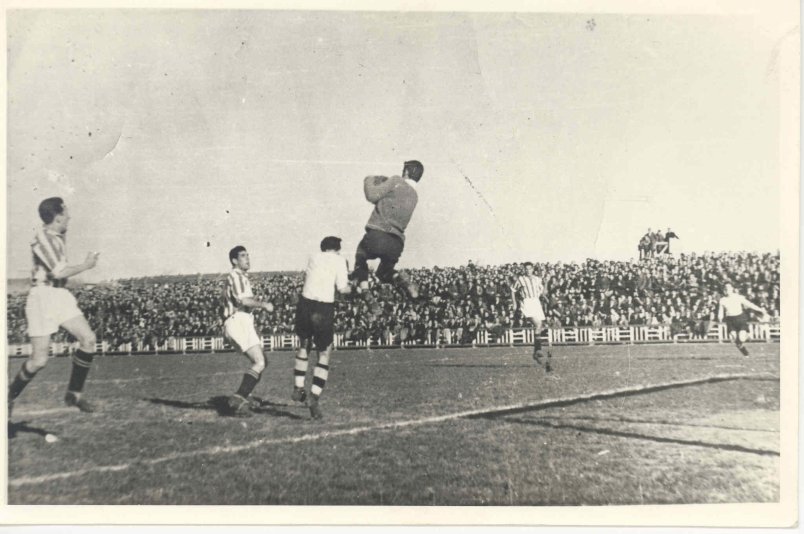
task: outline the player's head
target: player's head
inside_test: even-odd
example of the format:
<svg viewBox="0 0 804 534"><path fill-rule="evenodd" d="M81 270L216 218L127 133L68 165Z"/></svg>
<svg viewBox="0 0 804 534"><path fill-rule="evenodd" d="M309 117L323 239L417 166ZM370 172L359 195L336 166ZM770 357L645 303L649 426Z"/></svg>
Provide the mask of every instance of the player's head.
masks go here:
<svg viewBox="0 0 804 534"><path fill-rule="evenodd" d="M525 272L529 275L533 274L534 272L534 264L531 262L525 262L524 264Z"/></svg>
<svg viewBox="0 0 804 534"><path fill-rule="evenodd" d="M52 225L56 226L58 230L65 231L69 220L69 216L67 208L64 203L62 198L58 197L52 197L44 200L39 205L38 209L41 220L47 225Z"/></svg>
<svg viewBox="0 0 804 534"><path fill-rule="evenodd" d="M404 162L402 176L404 178L409 178L416 182L419 182L424 172L424 168L421 162L415 160L412 160Z"/></svg>
<svg viewBox="0 0 804 534"><path fill-rule="evenodd" d="M734 288L732 284L728 282L724 284L724 292L726 295L730 295L734 292Z"/></svg>
<svg viewBox="0 0 804 534"><path fill-rule="evenodd" d="M245 271L250 268L250 260L249 255L245 247L241 245L233 247L229 252L229 257L231 265Z"/></svg>
<svg viewBox="0 0 804 534"><path fill-rule="evenodd" d="M341 247L341 239L337 237L331 236L327 236L322 240L320 244L320 248L322 252L333 251L340 251Z"/></svg>

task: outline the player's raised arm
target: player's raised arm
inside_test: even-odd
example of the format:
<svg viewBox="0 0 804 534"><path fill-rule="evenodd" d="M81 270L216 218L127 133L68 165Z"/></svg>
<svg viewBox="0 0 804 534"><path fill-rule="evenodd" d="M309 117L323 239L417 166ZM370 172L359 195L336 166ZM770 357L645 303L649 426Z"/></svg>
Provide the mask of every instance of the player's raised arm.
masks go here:
<svg viewBox="0 0 804 534"><path fill-rule="evenodd" d="M402 178L398 176L387 177L383 176L367 176L364 181L364 191L366 199L372 203L376 203L389 192L402 182Z"/></svg>
<svg viewBox="0 0 804 534"><path fill-rule="evenodd" d="M52 275L56 278L68 278L91 269L95 267L100 253L93 252L88 253L84 262L78 265L66 266L59 270L54 270Z"/></svg>
<svg viewBox="0 0 804 534"><path fill-rule="evenodd" d="M742 299L743 307L757 312L758 313L763 314L761 315L766 316L768 315L766 311L762 308L756 305L749 301L744 297Z"/></svg>
<svg viewBox="0 0 804 534"><path fill-rule="evenodd" d="M335 280L335 285L338 291L343 294L347 294L351 292L352 288L349 283L347 262L345 258L340 258L344 260L338 267Z"/></svg>

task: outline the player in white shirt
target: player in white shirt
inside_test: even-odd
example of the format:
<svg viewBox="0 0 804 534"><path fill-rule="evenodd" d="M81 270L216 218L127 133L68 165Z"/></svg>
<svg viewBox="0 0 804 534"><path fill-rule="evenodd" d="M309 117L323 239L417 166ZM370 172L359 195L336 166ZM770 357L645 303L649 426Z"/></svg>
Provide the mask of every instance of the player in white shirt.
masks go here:
<svg viewBox="0 0 804 534"><path fill-rule="evenodd" d="M541 305L540 298L544 292L544 287L541 278L535 274L533 263L527 261L524 265L526 273L517 277L511 288L512 300L520 310L523 316L531 320L535 329L535 339L533 357L540 366L544 360L545 372L551 372L552 368L549 361L551 354L547 352L547 358L543 360L544 355L541 343L540 336L545 315Z"/></svg>
<svg viewBox="0 0 804 534"><path fill-rule="evenodd" d="M760 313L763 317L767 317L767 312L749 301L741 295L735 292L733 285L727 282L724 287L725 296L719 300L718 313L718 319L721 323L725 321L729 337L734 340L737 347L743 355L750 355L744 344L748 337L748 316L745 310L752 310Z"/></svg>
<svg viewBox="0 0 804 534"><path fill-rule="evenodd" d="M305 389L305 381L308 369L309 353L315 349L318 353L308 404L312 417L319 420L322 416L318 401L328 378L330 356L334 334L333 330L335 289L344 294L351 292L346 261L339 253L341 246L341 238L329 236L322 240L320 247L321 251L310 257L305 273L305 281L296 311L295 330L300 339L300 348L295 358L293 400L303 402L307 397Z"/></svg>
<svg viewBox="0 0 804 534"><path fill-rule="evenodd" d="M249 255L244 246L236 246L229 251L229 258L232 268L226 279L223 296L224 334L253 364L244 375L237 392L229 398L228 405L231 414L237 416L251 416L248 398L258 382L265 367L265 358L262 348L262 341L255 328L252 309L263 309L269 312L273 311L272 303L258 300L254 296L247 273L250 267Z"/></svg>

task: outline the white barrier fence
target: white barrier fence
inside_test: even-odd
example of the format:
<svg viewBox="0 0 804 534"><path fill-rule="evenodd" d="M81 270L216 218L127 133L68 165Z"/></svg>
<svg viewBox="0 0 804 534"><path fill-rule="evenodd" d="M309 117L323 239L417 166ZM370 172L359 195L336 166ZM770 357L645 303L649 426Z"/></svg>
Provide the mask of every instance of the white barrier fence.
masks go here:
<svg viewBox="0 0 804 534"><path fill-rule="evenodd" d="M585 327L573 327L550 329L541 338L545 345L570 345L721 342L728 341L725 324L712 324L705 336L697 336L686 333L672 335L669 326L610 326L597 328ZM495 346L503 345L510 346L533 345L535 330L528 328L504 330L497 335L489 331L479 331L467 341L462 332L450 329L430 330L423 341L401 340L398 333L362 341L346 340L343 334L335 334L334 349L368 349L386 347L402 347ZM168 339L157 347L130 343L115 347L104 341L97 343L96 350L100 353L146 353L229 352L235 349L222 337L180 337ZM297 349L299 345L299 338L293 334L274 334L262 337L263 348L269 351ZM780 342L780 326L763 323L750 323L749 328L749 339L755 341ZM77 348L77 343L51 343L50 353L54 355L68 354ZM9 344L8 356L28 356L31 352L31 344Z"/></svg>

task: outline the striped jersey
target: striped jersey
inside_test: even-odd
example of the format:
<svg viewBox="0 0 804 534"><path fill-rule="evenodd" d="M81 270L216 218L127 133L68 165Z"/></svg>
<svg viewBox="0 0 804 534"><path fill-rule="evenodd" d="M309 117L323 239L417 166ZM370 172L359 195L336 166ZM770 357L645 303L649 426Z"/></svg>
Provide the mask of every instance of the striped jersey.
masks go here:
<svg viewBox="0 0 804 534"><path fill-rule="evenodd" d="M240 311L250 313L250 311L242 305L242 298L253 298L253 294L250 282L246 273L235 267L226 278L223 295L224 305L223 311L224 319L231 317L235 312Z"/></svg>
<svg viewBox="0 0 804 534"><path fill-rule="evenodd" d="M521 275L516 278L513 288L514 292L521 300L539 298L542 294L544 290L541 278L535 275L528 276L526 275Z"/></svg>
<svg viewBox="0 0 804 534"><path fill-rule="evenodd" d="M50 231L43 227L38 230L31 245L33 265L31 280L33 285L51 285L62 288L66 283L66 279L59 276L62 271L67 267L66 247L64 235Z"/></svg>

